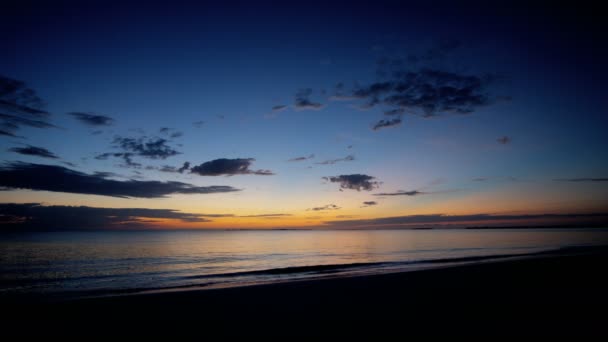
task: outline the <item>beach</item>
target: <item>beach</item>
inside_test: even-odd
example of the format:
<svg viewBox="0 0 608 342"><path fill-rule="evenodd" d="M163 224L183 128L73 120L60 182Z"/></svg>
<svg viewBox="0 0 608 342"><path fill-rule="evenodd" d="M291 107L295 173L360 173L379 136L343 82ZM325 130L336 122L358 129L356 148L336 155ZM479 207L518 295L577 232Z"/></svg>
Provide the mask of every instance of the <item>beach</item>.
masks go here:
<svg viewBox="0 0 608 342"><path fill-rule="evenodd" d="M608 281L605 277L605 266L608 261L608 249L596 247L574 255L549 255L513 260L482 262L477 264L390 274L303 281L219 289L179 291L74 300L50 303L12 303L3 308L3 319L7 334L55 336L99 336L124 334L138 336L182 336L200 338L215 336L281 336L286 337L309 336L395 336L399 337L444 335L449 336L472 335L492 337L509 336L606 336L605 309L608 303Z"/></svg>

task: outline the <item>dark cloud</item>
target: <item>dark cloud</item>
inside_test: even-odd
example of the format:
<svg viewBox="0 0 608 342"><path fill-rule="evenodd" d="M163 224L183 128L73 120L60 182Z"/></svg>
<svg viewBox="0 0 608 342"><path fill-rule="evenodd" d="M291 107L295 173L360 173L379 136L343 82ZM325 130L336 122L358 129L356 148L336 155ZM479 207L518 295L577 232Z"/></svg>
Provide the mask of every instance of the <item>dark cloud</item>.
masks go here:
<svg viewBox="0 0 608 342"><path fill-rule="evenodd" d="M472 181L480 182L485 181L486 181L489 179L485 177L480 177L472 179Z"/></svg>
<svg viewBox="0 0 608 342"><path fill-rule="evenodd" d="M206 162L191 168L189 172L203 176L217 176L224 175L229 176L242 174L263 175L275 175L271 170L250 170L249 168L255 159L253 158L244 158L230 159L222 158Z"/></svg>
<svg viewBox="0 0 608 342"><path fill-rule="evenodd" d="M312 159L316 156L313 154L308 155L310 156L304 156L292 158L287 161L291 162L303 161L307 160Z"/></svg>
<svg viewBox="0 0 608 342"><path fill-rule="evenodd" d="M361 190L370 191L379 186L380 182L373 180L376 178L368 175L360 174L352 174L350 175L341 175L333 177L324 177L322 178L333 183L339 183L342 190L343 189L350 189L359 191Z"/></svg>
<svg viewBox="0 0 608 342"><path fill-rule="evenodd" d="M477 108L491 103L486 93L486 86L491 79L488 75L465 75L439 70L423 69L416 72L406 72L399 74L392 87L382 102L396 107L420 112L424 116L434 116L440 113L447 113L468 114L474 112Z"/></svg>
<svg viewBox="0 0 608 342"><path fill-rule="evenodd" d="M374 194L374 196L416 196L425 194L429 194L426 192L421 192L416 190L408 191L399 190L399 191L391 193L382 193Z"/></svg>
<svg viewBox="0 0 608 342"><path fill-rule="evenodd" d="M427 117L432 117L444 114L470 114L483 107L508 97L490 95L489 86L498 78L493 75L481 73L469 73L455 72L437 67L443 63L430 63L442 59L450 52L458 47L460 43L450 42L440 43L422 54L410 56L407 60L398 58L394 59L384 58L378 61L379 74L383 79L376 82L365 84L356 84L352 89L346 89L343 83L339 83L330 99L337 100L358 100L363 102L354 107L363 110L368 110L377 106L383 106L385 116L398 117L390 120L380 120L374 126L374 130L399 125L402 121L402 116L406 114Z"/></svg>
<svg viewBox="0 0 608 342"><path fill-rule="evenodd" d="M181 182L139 181L132 180L120 181L108 179L102 176L87 174L59 166L15 162L4 166L0 167L0 188L37 190L118 197L126 198L130 197L149 198L165 197L172 194L201 194L218 193L239 191L240 190L229 186L209 186L201 187Z"/></svg>
<svg viewBox="0 0 608 342"><path fill-rule="evenodd" d="M75 117L79 121L87 125L94 126L109 126L113 124L115 120L110 117L103 115L91 113L73 112L67 114Z"/></svg>
<svg viewBox="0 0 608 342"><path fill-rule="evenodd" d="M364 200L362 208L363 207L365 207L374 206L378 204L376 201L365 201Z"/></svg>
<svg viewBox="0 0 608 342"><path fill-rule="evenodd" d="M45 105L42 99L38 97L35 91L27 87L24 82L13 79L0 75L0 135L14 137L21 137L14 133L22 127L20 126L26 126L38 128L47 128L56 127L46 121L51 114L41 108Z"/></svg>
<svg viewBox="0 0 608 342"><path fill-rule="evenodd" d="M103 131L101 130L94 130L96 131L92 131L91 134L92 135L99 135L103 133Z"/></svg>
<svg viewBox="0 0 608 342"><path fill-rule="evenodd" d="M568 178L564 179L554 179L554 181L567 182L608 182L608 178Z"/></svg>
<svg viewBox="0 0 608 342"><path fill-rule="evenodd" d="M312 93L312 89L308 88L299 90L296 94L295 99L294 108L298 110L318 110L323 108L323 104L310 100Z"/></svg>
<svg viewBox="0 0 608 342"><path fill-rule="evenodd" d="M500 145L501 144L505 145L511 143L512 139L510 137L506 136L503 136L499 138L498 137L497 141Z"/></svg>
<svg viewBox="0 0 608 342"><path fill-rule="evenodd" d="M180 154L179 152L169 145L169 141L162 138L151 138L145 137L135 138L131 138L116 136L113 142L113 147L119 149L123 150L123 152L108 152L97 155L94 159L105 160L112 157L122 158L124 162L123 167L140 168L142 165L133 160L134 157L141 157L149 159L163 159Z"/></svg>
<svg viewBox="0 0 608 342"><path fill-rule="evenodd" d="M193 126L196 128L200 128L204 125L205 121L195 121L197 122L193 122Z"/></svg>
<svg viewBox="0 0 608 342"><path fill-rule="evenodd" d="M338 210L342 208L334 204L329 204L319 207L314 207L306 210L309 211L321 211Z"/></svg>
<svg viewBox="0 0 608 342"><path fill-rule="evenodd" d="M378 121L372 128L375 131L380 129L385 128L396 126L401 124L402 120L401 118L396 118L394 119L389 120L385 120L383 119Z"/></svg>
<svg viewBox="0 0 608 342"><path fill-rule="evenodd" d="M557 224L579 224L583 225L587 224L591 225L604 224L608 223L608 212L604 213L578 214L542 214L520 215L497 215L483 214L461 215L448 215L440 214L387 217L374 219L342 220L325 222L326 225L335 228L350 228L373 229L398 228L404 228L420 226L431 227L452 226L456 227L479 226L530 226L542 224L554 225Z"/></svg>
<svg viewBox="0 0 608 342"><path fill-rule="evenodd" d="M36 156L45 158L58 159L56 155L44 148L29 145L26 147L16 147L9 149L9 151L25 155Z"/></svg>
<svg viewBox="0 0 608 342"><path fill-rule="evenodd" d="M180 154L180 153L167 144L169 142L165 139L159 138L148 138L144 137L138 138L131 138L116 136L113 143L116 147L120 148L127 152L132 153L138 156L153 159L163 159Z"/></svg>
<svg viewBox="0 0 608 342"><path fill-rule="evenodd" d="M327 160L320 162L315 163L315 164L324 165L330 165L334 164L338 162L345 161L351 161L355 160L355 157L352 155L348 155L347 157L329 160Z"/></svg>
<svg viewBox="0 0 608 342"><path fill-rule="evenodd" d="M153 228L156 221L170 219L185 222L208 222L207 215L199 214L185 213L169 209L118 208L105 208L81 206L63 206L59 205L45 206L39 203L0 203L0 226L2 230L43 231L76 230L101 230L114 229Z"/></svg>

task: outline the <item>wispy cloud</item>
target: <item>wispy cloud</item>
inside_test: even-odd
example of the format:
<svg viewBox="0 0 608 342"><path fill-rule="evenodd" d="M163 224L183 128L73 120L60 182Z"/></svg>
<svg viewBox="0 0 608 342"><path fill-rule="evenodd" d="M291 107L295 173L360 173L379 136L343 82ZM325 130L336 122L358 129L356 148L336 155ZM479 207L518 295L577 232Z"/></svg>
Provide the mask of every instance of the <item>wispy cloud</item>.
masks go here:
<svg viewBox="0 0 608 342"><path fill-rule="evenodd" d="M109 126L113 124L115 120L110 117L103 115L91 113L73 112L67 114L72 116L80 122L90 126Z"/></svg>
<svg viewBox="0 0 608 342"><path fill-rule="evenodd" d="M17 80L0 75L0 135L14 137L20 137L15 132L23 126L27 126L37 128L48 128L57 127L47 121L50 117L50 113L42 109L44 103L34 90L30 88L22 81Z"/></svg>
<svg viewBox="0 0 608 342"><path fill-rule="evenodd" d="M324 107L321 103L312 101L310 98L312 94L312 88L306 88L298 91L295 96L294 108L297 110L318 110Z"/></svg>
<svg viewBox="0 0 608 342"><path fill-rule="evenodd" d="M363 207L367 207L374 206L378 204L376 201L365 201L364 200L362 208Z"/></svg>
<svg viewBox="0 0 608 342"><path fill-rule="evenodd" d="M511 138L507 136L503 136L499 138L498 137L497 142L500 144L504 145L508 144L512 142L512 138Z"/></svg>
<svg viewBox="0 0 608 342"><path fill-rule="evenodd" d="M307 209L307 211L323 211L338 210L342 208L334 204L328 204L323 206L317 207L315 207Z"/></svg>
<svg viewBox="0 0 608 342"><path fill-rule="evenodd" d="M320 162L315 163L315 164L322 165L332 165L339 162L346 161L354 161L355 159L356 158L352 155L345 156L347 157L342 158L327 160Z"/></svg>
<svg viewBox="0 0 608 342"><path fill-rule="evenodd" d="M310 156L304 156L292 158L287 161L291 162L295 162L309 160L314 158L316 156L313 154L308 155Z"/></svg>
<svg viewBox="0 0 608 342"><path fill-rule="evenodd" d="M59 166L15 162L0 167L0 188L11 189L24 189L107 196L128 198L129 197L150 198L165 197L172 194L204 194L232 192L241 190L228 186L198 186L180 182L140 181L132 180L120 181L109 179L103 176L87 174Z"/></svg>
<svg viewBox="0 0 608 342"><path fill-rule="evenodd" d="M170 128L166 127L163 127L159 129L159 133L163 135L167 136L171 138L178 138L183 136L183 132Z"/></svg>
<svg viewBox="0 0 608 342"><path fill-rule="evenodd" d="M255 160L254 158L240 158L232 159L222 158L206 162L199 165L191 167L190 172L196 174L203 176L219 176L223 175L227 176L252 174L250 175L275 175L271 170L251 170L250 167Z"/></svg>
<svg viewBox="0 0 608 342"><path fill-rule="evenodd" d="M382 119L377 122L372 128L372 130L376 131L380 129L392 127L400 125L402 123L402 119L400 118L396 118L394 119L386 120Z"/></svg>
<svg viewBox="0 0 608 342"><path fill-rule="evenodd" d="M184 162L184 164L179 168L173 166L167 165L161 166L160 168L150 167L146 167L152 169L157 169L162 172L173 173L182 173L190 169L190 162Z"/></svg>
<svg viewBox="0 0 608 342"><path fill-rule="evenodd" d="M271 119L277 117L278 113L279 113L287 109L289 107L286 105L277 105L272 107L270 112L265 114L264 117L267 119Z"/></svg>

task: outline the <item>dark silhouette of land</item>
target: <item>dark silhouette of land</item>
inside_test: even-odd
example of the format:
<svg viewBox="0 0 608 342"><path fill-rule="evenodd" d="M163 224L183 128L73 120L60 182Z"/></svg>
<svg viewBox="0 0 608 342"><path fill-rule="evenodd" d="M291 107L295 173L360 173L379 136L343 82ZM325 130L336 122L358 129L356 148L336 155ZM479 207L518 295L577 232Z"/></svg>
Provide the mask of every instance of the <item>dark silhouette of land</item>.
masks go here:
<svg viewBox="0 0 608 342"><path fill-rule="evenodd" d="M450 336L477 335L493 339L502 336L517 336L523 338L534 336L607 336L605 311L608 306L608 280L605 276L608 263L608 248L594 248L585 253L567 256L544 255L522 260L509 260L404 273L263 285L224 289L187 291L88 299L50 303L6 303L2 309L4 334L53 336L72 335L85 339L107 335L116 336L187 336L202 340L218 336L277 336L288 338L313 335L342 337L357 336L393 336L399 338L421 335L427 336L440 335Z"/></svg>

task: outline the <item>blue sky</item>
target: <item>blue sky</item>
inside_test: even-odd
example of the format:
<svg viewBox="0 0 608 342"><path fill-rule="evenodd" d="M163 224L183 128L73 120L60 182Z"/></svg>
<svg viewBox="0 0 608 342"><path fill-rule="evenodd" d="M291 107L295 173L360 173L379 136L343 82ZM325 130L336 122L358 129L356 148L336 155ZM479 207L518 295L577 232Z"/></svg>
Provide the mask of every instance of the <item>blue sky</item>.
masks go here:
<svg viewBox="0 0 608 342"><path fill-rule="evenodd" d="M118 3L22 2L1 15L10 48L0 58L0 74L8 79L21 81L44 101L52 128L37 128L22 124L12 136L0 136L3 171L17 174L24 163L56 165L58 174L112 172L102 177L122 182L137 181L179 182L201 187L216 185L232 187L234 191L190 194L167 193L164 197L111 196L67 190L55 185L35 185L19 178L19 184L5 181L0 197L2 203L41 203L45 205L167 209L190 213L227 216L178 222L157 222L153 224L195 227L265 227L320 226L339 218L365 219L426 214L452 215L603 212L608 202L608 161L605 106L606 51L600 44L599 20L586 12L569 12L566 8L488 7L466 4L404 5L397 2L310 4L272 6L262 3L206 4L170 3L142 6L136 2ZM452 109L439 108L430 113L410 101L408 108L391 105L388 99L409 71L428 78L429 70L453 82L465 82L467 76L484 82ZM132 158L140 166L125 164L123 157L98 158L105 153L131 153L118 143L126 138L150 142L160 140L178 154L167 157L137 155ZM191 170L176 172L183 164L217 166L215 160L230 160L246 168L244 172L224 171L215 176ZM377 182L373 189L355 188L360 185L330 180L341 175L369 175ZM385 82L392 82L391 91L380 93L380 105L360 108L374 97L361 93ZM72 112L112 118L111 125L92 125L76 119ZM60 158L49 158L14 150L30 146L43 148ZM240 217L281 213L280 219ZM297 106L298 98L317 104L317 108ZM391 122L390 127L373 130L379 122ZM394 108L405 112L397 115L382 114ZM256 175L255 170L269 170L273 175ZM312 210L331 204L341 209ZM288 159L315 156L297 163ZM173 167L173 172L161 172L163 165ZM355 99L336 101L336 94ZM396 194L416 190L416 195Z"/></svg>

